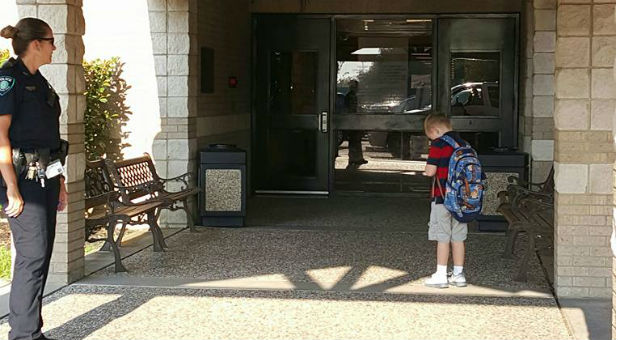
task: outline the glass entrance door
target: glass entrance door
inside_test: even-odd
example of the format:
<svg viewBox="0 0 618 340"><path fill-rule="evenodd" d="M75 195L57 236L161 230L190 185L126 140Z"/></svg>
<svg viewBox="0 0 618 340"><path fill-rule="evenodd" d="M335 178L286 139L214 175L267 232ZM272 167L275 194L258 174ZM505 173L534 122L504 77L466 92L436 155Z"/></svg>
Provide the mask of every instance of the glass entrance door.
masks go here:
<svg viewBox="0 0 618 340"><path fill-rule="evenodd" d="M434 20L430 17L392 17L368 16L364 17L345 17L336 19L336 98L333 119L333 127L336 138L334 161L334 187L336 191L368 193L401 193L426 197L430 186L426 177L422 176L429 142L423 132L423 119L432 110L433 96L433 66Z"/></svg>
<svg viewBox="0 0 618 340"><path fill-rule="evenodd" d="M342 16L256 15L254 19L255 40L253 74L252 188L258 193L309 193L326 194L330 191L396 193L427 195L427 179L421 175L427 155L428 141L423 132L423 120L429 112L446 113L455 127L480 153L517 146L517 45L518 17L514 15L454 16L450 15Z"/></svg>
<svg viewBox="0 0 618 340"><path fill-rule="evenodd" d="M272 192L291 193L328 194L329 91L330 20L322 18L308 18L289 16L259 16L255 18L256 42L254 101L254 186L256 193L268 193Z"/></svg>
<svg viewBox="0 0 618 340"><path fill-rule="evenodd" d="M464 137L482 152L497 148L510 148L517 146L517 80L516 17L504 18L445 18L438 21L439 42L438 47L438 105L440 110L450 116L454 129L464 133Z"/></svg>

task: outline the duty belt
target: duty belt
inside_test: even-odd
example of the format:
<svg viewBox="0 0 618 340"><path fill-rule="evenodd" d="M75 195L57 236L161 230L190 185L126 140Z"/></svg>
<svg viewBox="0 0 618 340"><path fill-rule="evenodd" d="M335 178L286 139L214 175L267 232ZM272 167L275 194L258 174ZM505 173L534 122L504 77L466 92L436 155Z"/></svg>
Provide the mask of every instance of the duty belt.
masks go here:
<svg viewBox="0 0 618 340"><path fill-rule="evenodd" d="M29 180L36 180L45 188L46 172L47 166L58 159L63 166L68 152L68 142L62 140L60 148L52 150L48 148L29 149L25 148L14 148L12 151L13 164L15 172L18 177L25 173L25 178Z"/></svg>

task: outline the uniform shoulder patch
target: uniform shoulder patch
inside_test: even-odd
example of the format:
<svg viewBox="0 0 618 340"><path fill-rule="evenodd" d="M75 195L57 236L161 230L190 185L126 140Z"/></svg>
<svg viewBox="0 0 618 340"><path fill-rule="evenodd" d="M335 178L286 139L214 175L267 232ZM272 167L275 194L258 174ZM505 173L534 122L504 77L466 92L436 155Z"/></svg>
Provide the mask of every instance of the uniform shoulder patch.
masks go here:
<svg viewBox="0 0 618 340"><path fill-rule="evenodd" d="M3 96L11 91L15 84L15 78L11 76L4 75L0 75L0 96Z"/></svg>

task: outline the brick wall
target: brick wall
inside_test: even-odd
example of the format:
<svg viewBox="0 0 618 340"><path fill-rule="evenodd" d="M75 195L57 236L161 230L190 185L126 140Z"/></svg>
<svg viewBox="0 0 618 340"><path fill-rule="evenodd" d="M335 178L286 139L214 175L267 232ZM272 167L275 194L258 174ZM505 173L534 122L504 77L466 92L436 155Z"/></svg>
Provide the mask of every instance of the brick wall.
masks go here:
<svg viewBox="0 0 618 340"><path fill-rule="evenodd" d="M615 83L614 74L615 52L615 4L611 1L557 1L557 25L555 47L555 90L554 113L555 128L554 135L555 145L554 156L556 172L555 247L556 294L560 297L608 297L612 295L613 278L612 267L613 259L610 248L610 241L615 203L615 146L614 142L615 118Z"/></svg>
<svg viewBox="0 0 618 340"><path fill-rule="evenodd" d="M188 172L196 172L197 142L196 138L197 90L198 77L197 64L198 55L196 47L197 35L197 0L148 0L151 35L157 80L161 123L161 132L157 134L153 143L153 155L158 173L164 177L173 177ZM160 225L170 227L186 227L186 215L180 210L175 212L163 211L160 217Z"/></svg>
<svg viewBox="0 0 618 340"><path fill-rule="evenodd" d="M555 34L555 3L551 1L526 0L523 5L520 23L521 27L520 31L522 56L520 62L519 127L518 131L519 149L529 154L531 158L531 171L530 175L533 182L540 182L544 181L552 165L554 144L553 139L553 102L554 42L552 38Z"/></svg>
<svg viewBox="0 0 618 340"><path fill-rule="evenodd" d="M199 148L203 147L210 143L230 143L249 150L250 131L251 34L250 0L228 1L200 0L198 6L198 36L196 48L208 47L214 49L214 93L198 93L197 135ZM237 88L230 88L227 81L230 76L236 77L238 81Z"/></svg>
<svg viewBox="0 0 618 340"><path fill-rule="evenodd" d="M250 134L250 73L251 39L249 1L181 0L148 0L152 42L160 105L161 131L154 140L153 153L158 173L163 176L171 177L187 172L197 172L198 150L209 143L233 143L247 148ZM215 49L215 93L204 94L200 93L200 49L203 45ZM159 221L162 226L173 227L186 227L186 217L182 211L171 212L163 211ZM237 88L228 88L228 76L235 76L240 81Z"/></svg>
<svg viewBox="0 0 618 340"><path fill-rule="evenodd" d="M614 231L613 247L612 270L612 340L616 340L616 212L615 210L616 208L614 204L614 216L613 233ZM614 178L616 178L616 169L614 166ZM614 182L614 192L616 192L616 182Z"/></svg>

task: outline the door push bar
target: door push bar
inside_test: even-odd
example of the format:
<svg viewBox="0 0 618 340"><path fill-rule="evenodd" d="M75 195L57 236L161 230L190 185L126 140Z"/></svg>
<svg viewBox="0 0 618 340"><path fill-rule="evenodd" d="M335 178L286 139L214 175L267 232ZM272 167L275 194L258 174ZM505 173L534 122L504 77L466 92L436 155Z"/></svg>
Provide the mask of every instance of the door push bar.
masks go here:
<svg viewBox="0 0 618 340"><path fill-rule="evenodd" d="M327 133L328 131L328 112L326 111L324 111L320 113L318 117L319 119L319 130L323 133Z"/></svg>

